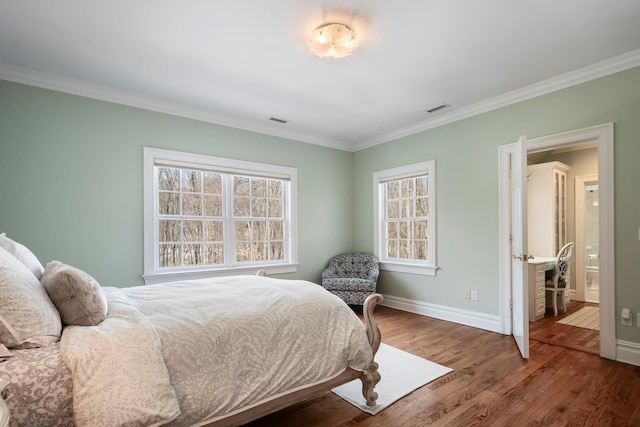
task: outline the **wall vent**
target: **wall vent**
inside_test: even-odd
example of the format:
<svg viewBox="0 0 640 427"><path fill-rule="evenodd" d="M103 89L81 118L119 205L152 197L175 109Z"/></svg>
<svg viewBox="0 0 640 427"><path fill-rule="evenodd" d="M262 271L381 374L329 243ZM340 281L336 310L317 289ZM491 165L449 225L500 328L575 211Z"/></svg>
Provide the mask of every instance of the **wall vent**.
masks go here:
<svg viewBox="0 0 640 427"><path fill-rule="evenodd" d="M451 107L450 106L449 104L444 103L442 104L427 110L427 113L434 113L440 110L447 108Z"/></svg>

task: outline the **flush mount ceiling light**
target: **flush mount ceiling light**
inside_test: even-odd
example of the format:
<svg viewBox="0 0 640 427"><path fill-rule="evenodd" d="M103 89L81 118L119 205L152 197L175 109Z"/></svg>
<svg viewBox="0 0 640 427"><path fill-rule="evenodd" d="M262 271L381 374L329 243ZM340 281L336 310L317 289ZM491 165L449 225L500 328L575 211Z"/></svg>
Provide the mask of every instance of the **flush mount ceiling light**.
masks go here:
<svg viewBox="0 0 640 427"><path fill-rule="evenodd" d="M327 23L316 28L310 35L308 41L310 51L314 54L322 58L329 57L336 59L348 56L358 45L358 41L357 34L347 25L336 23Z"/></svg>

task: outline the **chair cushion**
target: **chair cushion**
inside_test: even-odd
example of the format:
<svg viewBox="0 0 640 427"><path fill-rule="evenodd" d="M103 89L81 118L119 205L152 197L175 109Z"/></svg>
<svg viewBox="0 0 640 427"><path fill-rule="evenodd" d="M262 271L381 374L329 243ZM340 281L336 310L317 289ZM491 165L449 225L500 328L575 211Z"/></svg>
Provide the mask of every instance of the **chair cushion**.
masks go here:
<svg viewBox="0 0 640 427"><path fill-rule="evenodd" d="M323 272L323 278L334 277L348 277L366 279L377 281L379 270L378 260L372 254L364 253L345 253L337 255L330 259L328 267Z"/></svg>
<svg viewBox="0 0 640 427"><path fill-rule="evenodd" d="M326 289L331 291L335 290L339 290L357 292L374 292L376 289L376 282L371 280L356 278L324 278L321 285Z"/></svg>

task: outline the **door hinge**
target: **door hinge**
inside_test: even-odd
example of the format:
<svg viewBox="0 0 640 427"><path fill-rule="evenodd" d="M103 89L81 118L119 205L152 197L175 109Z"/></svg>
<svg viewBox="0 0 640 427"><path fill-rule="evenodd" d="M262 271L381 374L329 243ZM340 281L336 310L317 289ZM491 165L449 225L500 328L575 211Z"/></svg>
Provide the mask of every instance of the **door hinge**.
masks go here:
<svg viewBox="0 0 640 427"><path fill-rule="evenodd" d="M510 304L510 309L513 309L513 302L511 299Z"/></svg>

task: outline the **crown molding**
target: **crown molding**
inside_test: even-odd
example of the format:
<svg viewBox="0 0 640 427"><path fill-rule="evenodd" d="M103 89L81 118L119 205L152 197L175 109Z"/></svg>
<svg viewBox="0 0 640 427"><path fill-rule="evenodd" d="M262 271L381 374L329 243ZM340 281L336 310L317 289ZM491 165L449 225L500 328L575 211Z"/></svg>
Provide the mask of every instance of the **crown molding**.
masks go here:
<svg viewBox="0 0 640 427"><path fill-rule="evenodd" d="M0 79L89 98L167 114L247 131L338 149L350 151L349 147L345 148L345 142L311 135L283 130L279 131L247 121L236 120L212 114L204 109L198 109L137 94L113 88L15 66L0 63Z"/></svg>
<svg viewBox="0 0 640 427"><path fill-rule="evenodd" d="M640 48L615 57L532 84L470 105L441 114L435 118L423 121L382 134L377 137L354 144L353 151L357 151L441 126L530 99L625 70L640 66Z"/></svg>
<svg viewBox="0 0 640 427"><path fill-rule="evenodd" d="M473 104L443 113L434 118L419 122L385 133L373 138L354 143L283 130L279 131L247 121L236 120L212 114L206 110L193 108L104 86L0 63L0 79L90 98L200 121L281 138L352 152L358 151L484 113L625 70L640 66L640 48L618 56L529 85Z"/></svg>

